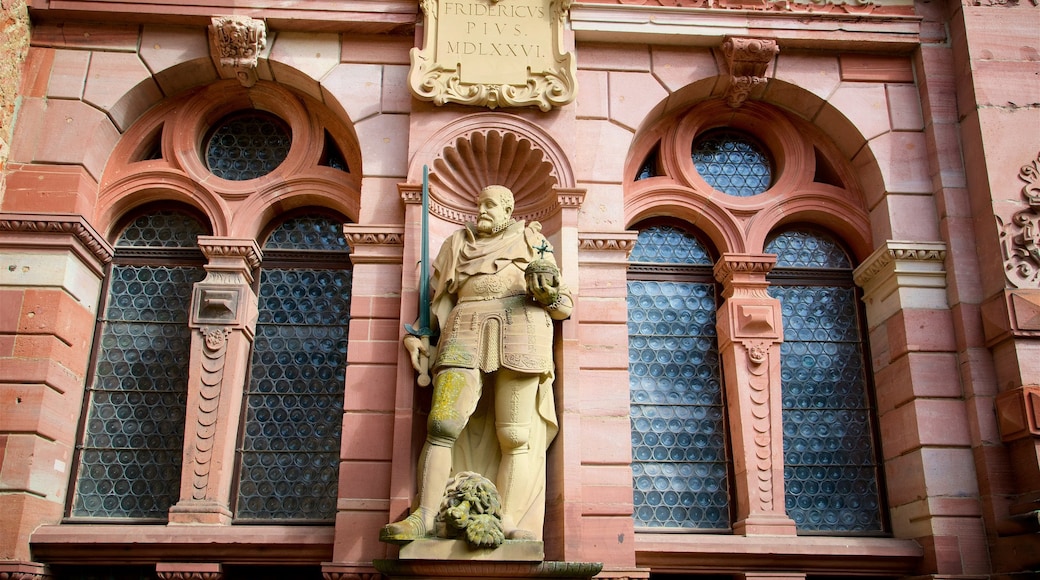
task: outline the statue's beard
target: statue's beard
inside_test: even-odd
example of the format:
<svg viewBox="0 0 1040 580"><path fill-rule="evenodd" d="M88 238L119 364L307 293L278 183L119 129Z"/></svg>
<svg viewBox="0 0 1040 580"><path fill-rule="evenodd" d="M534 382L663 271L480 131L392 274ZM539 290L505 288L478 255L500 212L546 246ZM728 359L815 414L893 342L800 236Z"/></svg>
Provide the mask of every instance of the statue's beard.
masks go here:
<svg viewBox="0 0 1040 580"><path fill-rule="evenodd" d="M493 235L501 231L510 225L515 220L509 219L496 223L490 218L486 217L479 217L476 225L478 233L482 235Z"/></svg>

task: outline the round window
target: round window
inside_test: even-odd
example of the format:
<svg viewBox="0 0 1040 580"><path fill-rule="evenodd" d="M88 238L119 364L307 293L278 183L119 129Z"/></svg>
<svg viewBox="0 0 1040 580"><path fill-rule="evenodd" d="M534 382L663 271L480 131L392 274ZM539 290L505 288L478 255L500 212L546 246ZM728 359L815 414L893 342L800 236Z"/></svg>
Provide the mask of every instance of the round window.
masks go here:
<svg viewBox="0 0 1040 580"><path fill-rule="evenodd" d="M217 123L206 142L205 151L206 164L212 173L226 180L243 181L258 178L270 173L285 160L291 145L291 132L281 120L273 115L260 111L234 113Z"/></svg>
<svg viewBox="0 0 1040 580"><path fill-rule="evenodd" d="M749 197L765 192L773 184L773 162L767 150L754 138L742 132L730 129L716 129L704 133L695 140L692 147L692 160L699 174L713 188L726 194L739 197Z"/></svg>

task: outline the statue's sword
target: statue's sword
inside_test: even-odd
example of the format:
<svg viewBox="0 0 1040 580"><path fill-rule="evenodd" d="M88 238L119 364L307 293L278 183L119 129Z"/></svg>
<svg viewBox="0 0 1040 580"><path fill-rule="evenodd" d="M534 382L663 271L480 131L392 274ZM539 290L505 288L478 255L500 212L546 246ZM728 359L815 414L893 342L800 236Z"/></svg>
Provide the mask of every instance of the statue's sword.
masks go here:
<svg viewBox="0 0 1040 580"><path fill-rule="evenodd" d="M429 362L430 342L433 333L430 327L430 300L429 289L430 277L429 270L430 266L429 257L429 226L428 222L429 210L429 193L428 166L423 165L422 202L420 270L418 300L419 311L418 330L410 324L404 324L405 329L409 334L419 337L422 342L423 350L428 354L419 356L420 369L417 381L419 385L424 387L430 385Z"/></svg>

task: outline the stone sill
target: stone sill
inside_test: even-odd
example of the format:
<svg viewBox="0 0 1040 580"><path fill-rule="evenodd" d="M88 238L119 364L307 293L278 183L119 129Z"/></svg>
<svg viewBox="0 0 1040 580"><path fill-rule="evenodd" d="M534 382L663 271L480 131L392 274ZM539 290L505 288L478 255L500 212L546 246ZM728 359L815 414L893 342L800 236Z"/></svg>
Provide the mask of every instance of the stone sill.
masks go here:
<svg viewBox="0 0 1040 580"><path fill-rule="evenodd" d="M913 15L893 14L859 14L758 11L754 10L615 5L575 2L570 9L571 26L578 41L595 42L658 44L676 44L699 46L718 46L729 36L769 38L776 40L782 48L849 48L849 43L856 43L858 50L870 49L885 52L905 53L918 45L920 40L921 18Z"/></svg>
<svg viewBox="0 0 1040 580"><path fill-rule="evenodd" d="M30 542L34 561L52 564L142 564L160 561L209 561L240 564L312 564L332 560L335 526L215 526L187 525L63 524L42 526L31 535Z"/></svg>
<svg viewBox="0 0 1040 580"><path fill-rule="evenodd" d="M722 572L772 571L777 572L786 571L817 574L837 574L850 573L874 575L903 575L914 572L924 553L917 541L887 538L796 536L731 536L700 534L658 533L635 533L636 564L640 567L652 568L655 572L676 572L687 573L701 571Z"/></svg>

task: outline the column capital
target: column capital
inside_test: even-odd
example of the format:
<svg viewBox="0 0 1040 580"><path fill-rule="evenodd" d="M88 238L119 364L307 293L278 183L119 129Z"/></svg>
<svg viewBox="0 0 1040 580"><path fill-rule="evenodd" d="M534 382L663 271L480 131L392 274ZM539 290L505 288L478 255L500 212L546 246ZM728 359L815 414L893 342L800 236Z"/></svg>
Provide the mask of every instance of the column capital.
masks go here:
<svg viewBox="0 0 1040 580"><path fill-rule="evenodd" d="M209 262L204 266L208 274L205 281L213 283L226 283L230 284L239 283L238 279L233 281L229 276L240 276L244 278L246 284L251 284L253 279L253 271L260 266L262 251L255 240L244 238L230 238L214 236L198 236L198 246Z"/></svg>
<svg viewBox="0 0 1040 580"><path fill-rule="evenodd" d="M916 242L887 240L854 270L854 282L863 289L863 299L866 305L868 321L871 327L887 319L900 310L909 308L920 309L948 309L946 273L944 263L947 248L943 242Z"/></svg>
<svg viewBox="0 0 1040 580"><path fill-rule="evenodd" d="M776 261L776 256L771 254L747 254L725 253L716 263L714 267L714 276L723 286L723 297L768 297L766 290L768 283L764 277L774 268Z"/></svg>

